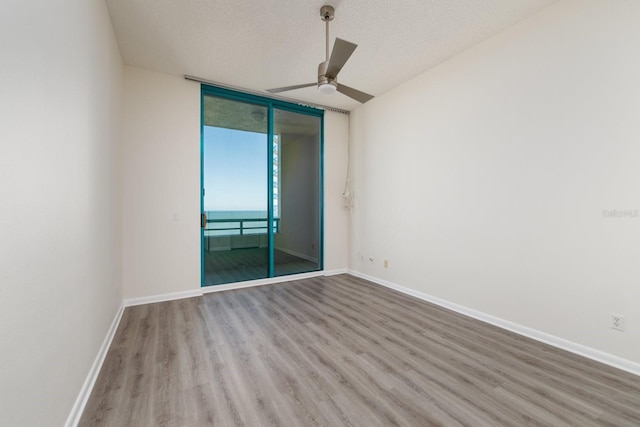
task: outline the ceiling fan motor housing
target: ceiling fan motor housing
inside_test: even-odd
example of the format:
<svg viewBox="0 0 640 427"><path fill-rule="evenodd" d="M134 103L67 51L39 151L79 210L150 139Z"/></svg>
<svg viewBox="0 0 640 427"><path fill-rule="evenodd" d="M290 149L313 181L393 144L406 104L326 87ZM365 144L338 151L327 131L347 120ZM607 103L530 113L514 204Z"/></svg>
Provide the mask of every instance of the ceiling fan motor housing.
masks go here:
<svg viewBox="0 0 640 427"><path fill-rule="evenodd" d="M336 79L330 79L326 77L326 73L328 65L328 61L327 61L320 63L318 67L318 86L329 84L333 86L337 89L338 84L337 83Z"/></svg>

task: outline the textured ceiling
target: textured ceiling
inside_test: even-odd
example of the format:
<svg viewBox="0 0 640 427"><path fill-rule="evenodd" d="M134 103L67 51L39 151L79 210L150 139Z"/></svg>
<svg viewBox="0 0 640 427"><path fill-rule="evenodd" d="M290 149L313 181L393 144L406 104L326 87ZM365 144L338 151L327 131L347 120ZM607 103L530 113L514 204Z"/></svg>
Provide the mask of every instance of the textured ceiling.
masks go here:
<svg viewBox="0 0 640 427"><path fill-rule="evenodd" d="M271 88L312 82L316 81L317 65L325 59L324 40L324 25L318 11L324 3L335 7L336 15L330 26L331 46L336 36L359 45L339 75L339 82L377 96L497 33L547 6L557 0L261 0L107 0L118 43L126 64L175 75L191 75L228 85L260 91ZM341 94L321 95L312 87L283 93L286 97L350 110L360 104Z"/></svg>

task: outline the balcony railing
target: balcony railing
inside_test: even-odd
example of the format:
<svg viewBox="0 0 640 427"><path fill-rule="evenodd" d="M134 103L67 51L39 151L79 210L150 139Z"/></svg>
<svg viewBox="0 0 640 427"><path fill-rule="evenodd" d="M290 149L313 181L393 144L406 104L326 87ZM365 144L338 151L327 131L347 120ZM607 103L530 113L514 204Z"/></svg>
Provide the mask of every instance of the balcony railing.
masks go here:
<svg viewBox="0 0 640 427"><path fill-rule="evenodd" d="M267 234L268 230L267 228L268 218L232 218L228 219L207 219L206 222L205 236L223 236L244 235ZM278 234L279 228L280 218L274 218L273 225L274 233Z"/></svg>

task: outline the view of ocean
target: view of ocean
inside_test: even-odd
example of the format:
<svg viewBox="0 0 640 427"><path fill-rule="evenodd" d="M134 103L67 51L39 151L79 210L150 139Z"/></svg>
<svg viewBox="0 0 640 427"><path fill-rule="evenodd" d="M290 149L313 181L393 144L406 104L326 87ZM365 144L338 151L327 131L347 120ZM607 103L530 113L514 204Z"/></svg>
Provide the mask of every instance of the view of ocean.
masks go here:
<svg viewBox="0 0 640 427"><path fill-rule="evenodd" d="M207 218L212 220L227 219L267 219L267 211L254 210L240 211L217 211L206 211Z"/></svg>

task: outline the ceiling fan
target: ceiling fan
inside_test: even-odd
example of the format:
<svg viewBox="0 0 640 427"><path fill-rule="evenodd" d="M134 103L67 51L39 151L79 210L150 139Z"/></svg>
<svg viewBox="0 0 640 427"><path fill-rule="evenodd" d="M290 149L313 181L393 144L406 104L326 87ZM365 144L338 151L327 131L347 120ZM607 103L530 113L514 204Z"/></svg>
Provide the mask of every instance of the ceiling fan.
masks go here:
<svg viewBox="0 0 640 427"><path fill-rule="evenodd" d="M334 7L325 4L320 10L321 19L326 23L326 60L318 65L318 77L317 82L270 89L266 92L276 93L313 86L317 85L319 92L326 94L332 94L337 91L354 99L362 103L369 101L373 96L337 82L337 76L358 45L338 38L336 38L330 57L329 54L329 23L334 17Z"/></svg>

